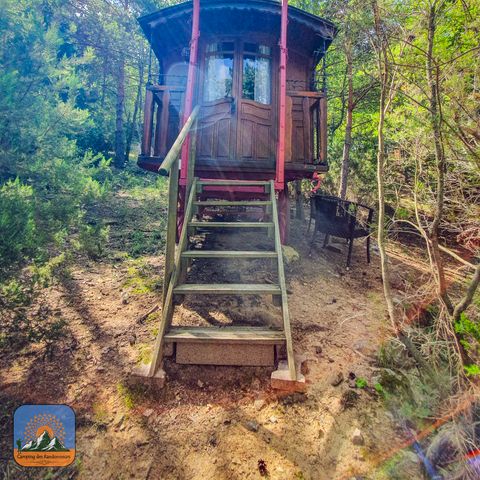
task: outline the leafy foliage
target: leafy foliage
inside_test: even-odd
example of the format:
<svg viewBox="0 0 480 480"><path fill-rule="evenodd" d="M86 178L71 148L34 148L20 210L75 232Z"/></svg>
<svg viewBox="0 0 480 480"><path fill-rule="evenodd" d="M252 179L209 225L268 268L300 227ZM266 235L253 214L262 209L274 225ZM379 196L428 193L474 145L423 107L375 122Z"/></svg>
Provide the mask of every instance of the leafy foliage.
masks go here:
<svg viewBox="0 0 480 480"><path fill-rule="evenodd" d="M9 181L0 187L0 257L3 259L9 258L12 262L20 259L23 254L30 253L35 250L35 238L36 228L34 219L33 190L31 187L21 184L18 178L13 181Z"/></svg>
<svg viewBox="0 0 480 480"><path fill-rule="evenodd" d="M479 360L480 356L480 325L477 321L472 321L465 312L462 312L459 319L454 325L456 333L460 336L461 340L460 341L471 359ZM471 377L480 375L480 364L476 363L464 366L466 374Z"/></svg>
<svg viewBox="0 0 480 480"><path fill-rule="evenodd" d="M87 208L106 195L110 186L106 174L108 163L102 155L80 150L75 140L92 120L88 111L79 107L77 102L83 79L82 69L92 58L88 51L78 55L66 54L65 41L75 28L73 24L64 24L54 13L56 5L42 1L6 1L0 6L1 28L4 33L0 51L0 62L2 69L0 84L3 93L0 99L0 255L1 260L0 276L8 276L10 267L22 261L32 260L47 261L52 254L52 248L58 253L67 247L69 236L80 230L88 232L79 241L88 243L88 237L96 236L101 229L89 232L83 225Z"/></svg>
<svg viewBox="0 0 480 480"><path fill-rule="evenodd" d="M136 16L146 8L155 8L154 3L140 1L125 9L115 2L90 1L70 2L63 0L6 0L0 3L0 90L0 224L0 343L14 351L29 342L44 344L47 356L52 353L54 344L68 331L64 320L53 312L42 299L41 290L68 274L68 264L76 254L97 258L104 256L110 230L96 210L107 204L113 188L118 188L118 181L112 171L110 158L114 139L117 68L121 52L130 52L125 64L125 110L120 113L127 121L121 134L126 136L130 127L134 141L138 139L138 129L131 114L139 84L144 82L142 71L147 49L136 24Z"/></svg>
<svg viewBox="0 0 480 480"><path fill-rule="evenodd" d="M357 377L359 378L356 378L355 383L356 388L364 389L365 388L368 386L368 383L366 379L361 377Z"/></svg>

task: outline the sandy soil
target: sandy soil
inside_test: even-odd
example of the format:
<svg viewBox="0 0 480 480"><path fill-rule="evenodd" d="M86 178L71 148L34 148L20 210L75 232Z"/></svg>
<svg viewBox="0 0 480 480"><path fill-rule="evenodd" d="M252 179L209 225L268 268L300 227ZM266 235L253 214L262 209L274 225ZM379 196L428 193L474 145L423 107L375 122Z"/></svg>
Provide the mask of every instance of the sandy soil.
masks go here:
<svg viewBox="0 0 480 480"><path fill-rule="evenodd" d="M347 383L350 371L370 382L376 371L375 354L383 340L388 336L377 255L370 266L366 264L364 246L360 241L355 248L352 268L346 272L344 265L346 255L317 247L309 257L305 223L293 223L291 243L300 254L300 260L286 268L295 351L307 355L307 393L280 397L269 386L270 368L204 367L167 364L168 384L160 395L125 387L130 370L152 345L159 311L142 320L142 316L159 302L163 256L144 257L139 260L85 262L74 269L71 278L48 289L45 298L57 314L68 320L68 335L57 345L52 361L43 360L39 348L29 348L14 357L3 354L0 373L2 413L6 419L16 406L25 403L66 403L73 407L77 415L77 465L54 478L107 479L260 479L314 479L387 478L380 473L383 464L404 440L372 389L353 388ZM206 298L187 301L176 310L175 323L206 324L259 321L274 324L280 321L279 310L265 299L232 299L223 304ZM251 268L266 280L275 280L264 263ZM232 277L239 268L224 266L219 274ZM6 426L1 444L9 449L10 426ZM405 268L395 264L399 288ZM364 441L352 442L352 434L358 427ZM210 279L213 271L204 265L199 269ZM344 380L335 387L333 379L341 374ZM26 478L22 471L10 478Z"/></svg>

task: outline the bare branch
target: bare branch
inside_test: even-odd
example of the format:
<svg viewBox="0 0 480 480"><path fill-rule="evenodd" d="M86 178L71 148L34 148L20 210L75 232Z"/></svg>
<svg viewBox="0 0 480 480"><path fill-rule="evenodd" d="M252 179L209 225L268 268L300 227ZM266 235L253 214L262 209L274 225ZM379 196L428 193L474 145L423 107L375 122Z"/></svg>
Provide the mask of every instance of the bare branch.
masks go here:
<svg viewBox="0 0 480 480"><path fill-rule="evenodd" d="M480 263L476 268L474 275L472 279L465 295L457 305L455 305L453 316L454 321L457 321L460 317L461 313L466 310L473 300L474 295L480 283Z"/></svg>

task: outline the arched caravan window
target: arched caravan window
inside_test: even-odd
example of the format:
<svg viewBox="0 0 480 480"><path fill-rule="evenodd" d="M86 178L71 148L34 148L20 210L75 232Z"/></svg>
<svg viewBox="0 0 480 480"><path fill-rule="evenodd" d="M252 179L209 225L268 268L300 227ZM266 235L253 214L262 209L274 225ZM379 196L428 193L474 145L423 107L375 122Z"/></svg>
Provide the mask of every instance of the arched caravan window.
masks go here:
<svg viewBox="0 0 480 480"><path fill-rule="evenodd" d="M205 78L204 101L212 101L228 97L232 97L233 93L233 80L234 54L235 46L234 42L221 42L217 43L211 43L207 45L206 52L206 65Z"/></svg>
<svg viewBox="0 0 480 480"><path fill-rule="evenodd" d="M259 103L267 105L271 103L271 47L252 43L244 43L243 64L242 91L242 97L245 99L253 100Z"/></svg>
<svg viewBox="0 0 480 480"><path fill-rule="evenodd" d="M205 81L203 93L203 100L207 102L239 96L246 100L251 100L266 105L271 105L271 58L272 50L270 46L245 42L223 41L207 44L205 54ZM238 76L235 72L237 66L242 70ZM235 78L240 81L239 85L234 84Z"/></svg>

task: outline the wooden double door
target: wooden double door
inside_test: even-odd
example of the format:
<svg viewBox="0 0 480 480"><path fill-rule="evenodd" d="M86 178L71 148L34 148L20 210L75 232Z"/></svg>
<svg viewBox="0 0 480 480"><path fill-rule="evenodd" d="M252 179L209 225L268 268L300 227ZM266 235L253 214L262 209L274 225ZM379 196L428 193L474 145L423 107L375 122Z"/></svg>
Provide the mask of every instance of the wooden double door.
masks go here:
<svg viewBox="0 0 480 480"><path fill-rule="evenodd" d="M275 56L272 44L248 41L236 38L226 38L220 41L205 42L201 51L200 102L201 107L197 148L197 162L207 166L222 168L249 166L261 168L267 166L274 168L275 162L276 132L276 108Z"/></svg>

